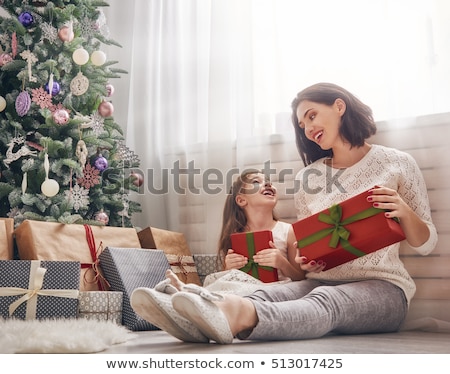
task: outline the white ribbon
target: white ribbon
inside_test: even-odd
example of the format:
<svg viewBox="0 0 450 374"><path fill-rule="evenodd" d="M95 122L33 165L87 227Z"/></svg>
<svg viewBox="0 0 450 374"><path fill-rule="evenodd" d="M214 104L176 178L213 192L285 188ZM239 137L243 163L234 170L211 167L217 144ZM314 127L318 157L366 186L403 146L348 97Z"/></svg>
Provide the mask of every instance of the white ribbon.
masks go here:
<svg viewBox="0 0 450 374"><path fill-rule="evenodd" d="M0 296L11 296L24 295L20 298L9 305L9 315L12 316L15 311L22 303L27 302L26 319L36 319L37 299L37 295L48 296L52 296L68 298L78 298L79 292L78 290L72 290L68 289L64 290L60 289L42 289L44 277L47 269L40 267L40 260L31 260L30 273L29 288L27 289L16 287L0 287Z"/></svg>

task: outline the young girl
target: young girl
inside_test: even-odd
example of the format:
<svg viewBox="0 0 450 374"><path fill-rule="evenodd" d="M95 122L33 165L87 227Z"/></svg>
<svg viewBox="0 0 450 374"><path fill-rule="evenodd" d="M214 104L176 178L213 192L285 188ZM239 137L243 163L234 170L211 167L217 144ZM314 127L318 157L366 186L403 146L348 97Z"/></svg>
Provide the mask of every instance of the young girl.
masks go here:
<svg viewBox="0 0 450 374"><path fill-rule="evenodd" d="M234 182L224 204L222 229L219 241L218 256L225 271L208 275L203 283L210 292L228 293L236 295L247 295L262 287L271 286L277 283L304 279L305 273L299 265L306 258L297 258L296 241L292 225L278 220L273 212L277 202L277 191L271 183L259 170L247 169ZM168 279L157 285L153 291L147 288L139 288L134 291L131 297L131 304L137 314L158 327L165 330L181 340L190 341L208 341L205 337L190 324L185 321L170 307L169 295L173 294L186 285L169 269L166 273ZM270 244L270 248L264 249L253 256L253 260L259 265L273 267L277 269L280 282L264 283L248 274L238 270L247 264L248 258L231 250L231 233L263 231L261 230L272 230L273 240ZM326 264L312 262L303 265L305 270L320 272ZM181 326L175 326L173 319L181 320ZM163 300L166 309L164 312L161 304ZM150 305L159 312L150 311ZM167 295L157 295L162 292Z"/></svg>
<svg viewBox="0 0 450 374"><path fill-rule="evenodd" d="M186 289L173 295L171 307L200 330L208 338L222 344L231 343L234 338L257 340L283 340L317 338L330 333L351 334L393 332L400 328L405 319L411 299L415 292L415 284L399 258L399 242L326 271L307 273L305 280L277 285L259 290L248 296L214 295L203 289ZM300 92L292 103L292 116L299 153L307 166L298 173L297 178L301 186L294 197L299 219L309 216L366 190L372 190L367 200L378 208L386 210L385 217L398 219L411 248L423 255L430 254L437 242L437 231L432 222L425 183L416 162L410 155L395 149L368 143L368 139L377 130L370 108L345 89L334 84L320 83L307 88ZM342 169L339 180L330 185L328 177L337 171L332 169Z"/></svg>

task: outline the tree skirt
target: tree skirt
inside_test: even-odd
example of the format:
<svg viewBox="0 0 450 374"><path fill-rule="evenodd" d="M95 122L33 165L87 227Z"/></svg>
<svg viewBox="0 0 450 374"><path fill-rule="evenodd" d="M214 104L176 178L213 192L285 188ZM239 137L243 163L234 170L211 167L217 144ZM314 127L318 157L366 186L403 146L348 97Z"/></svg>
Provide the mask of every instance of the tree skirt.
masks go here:
<svg viewBox="0 0 450 374"><path fill-rule="evenodd" d="M0 319L0 353L89 353L100 352L106 349L112 345L125 342L133 337L130 331L123 326L117 324L111 321L99 321L83 319L36 320Z"/></svg>

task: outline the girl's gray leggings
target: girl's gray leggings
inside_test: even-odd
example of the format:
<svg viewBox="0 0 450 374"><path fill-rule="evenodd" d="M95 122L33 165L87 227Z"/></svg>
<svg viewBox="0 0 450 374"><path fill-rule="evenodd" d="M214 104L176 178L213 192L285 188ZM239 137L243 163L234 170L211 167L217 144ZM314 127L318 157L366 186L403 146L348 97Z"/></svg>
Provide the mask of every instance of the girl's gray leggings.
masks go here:
<svg viewBox="0 0 450 374"><path fill-rule="evenodd" d="M380 333L397 331L406 317L408 307L404 292L397 286L382 280L369 280L353 282L326 282L314 280L304 280L270 286L255 292L247 297L251 300L255 307L259 321L254 330L242 332L236 336L240 339L261 340L289 340L317 338L330 333L345 334Z"/></svg>

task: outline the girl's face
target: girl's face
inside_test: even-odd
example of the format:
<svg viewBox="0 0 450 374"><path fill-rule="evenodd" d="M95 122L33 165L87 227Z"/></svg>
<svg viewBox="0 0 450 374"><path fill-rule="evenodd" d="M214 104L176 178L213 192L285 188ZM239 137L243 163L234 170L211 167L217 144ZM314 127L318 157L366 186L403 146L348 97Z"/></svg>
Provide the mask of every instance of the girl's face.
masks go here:
<svg viewBox="0 0 450 374"><path fill-rule="evenodd" d="M342 116L345 112L345 103L342 99L337 99L332 105L328 105L309 101L303 101L298 105L296 113L298 120L298 125L305 130L305 136L310 140L318 144L324 151L332 148L342 141L339 131Z"/></svg>
<svg viewBox="0 0 450 374"><path fill-rule="evenodd" d="M277 201L277 192L275 187L271 184L270 180L266 179L265 175L261 173L256 173L254 174L248 174L246 177L246 182L244 183L240 192L236 198L237 203L242 206L242 202L245 202L245 205L250 204L266 204L275 205Z"/></svg>

